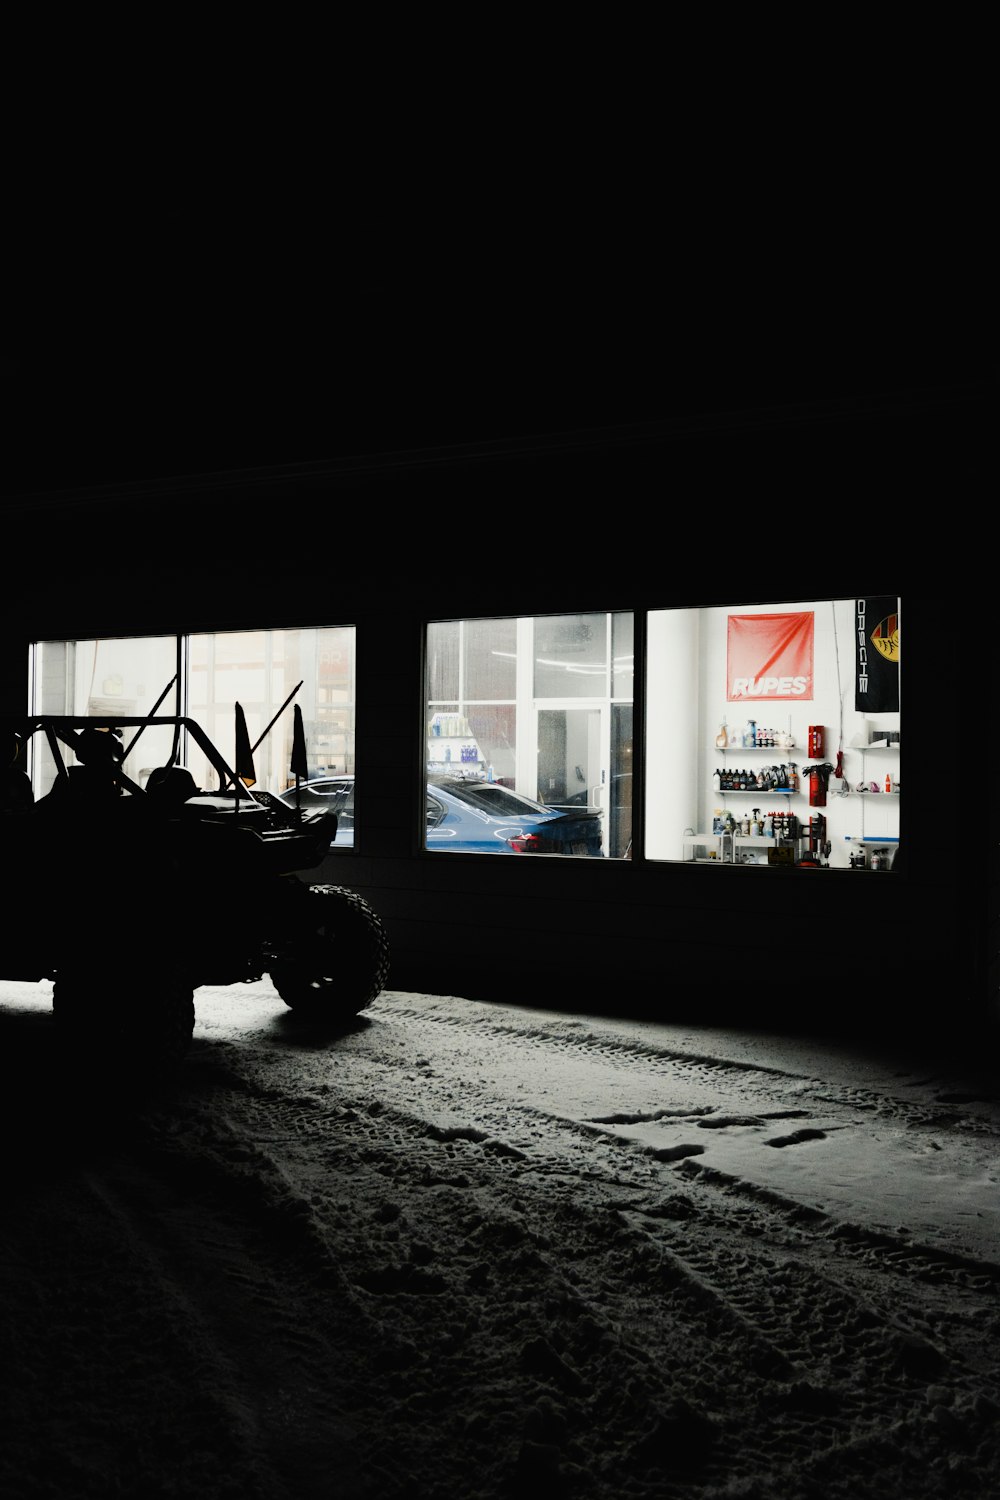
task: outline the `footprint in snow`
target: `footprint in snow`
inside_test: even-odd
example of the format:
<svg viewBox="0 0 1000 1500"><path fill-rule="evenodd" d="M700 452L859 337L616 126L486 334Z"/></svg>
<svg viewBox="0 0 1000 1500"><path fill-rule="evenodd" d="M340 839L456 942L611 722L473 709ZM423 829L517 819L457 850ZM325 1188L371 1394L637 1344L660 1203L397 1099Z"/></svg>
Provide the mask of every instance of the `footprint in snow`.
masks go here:
<svg viewBox="0 0 1000 1500"><path fill-rule="evenodd" d="M788 1146L811 1140L826 1139L826 1132L817 1128L802 1128L787 1135L781 1136L768 1140L765 1144L777 1148Z"/></svg>

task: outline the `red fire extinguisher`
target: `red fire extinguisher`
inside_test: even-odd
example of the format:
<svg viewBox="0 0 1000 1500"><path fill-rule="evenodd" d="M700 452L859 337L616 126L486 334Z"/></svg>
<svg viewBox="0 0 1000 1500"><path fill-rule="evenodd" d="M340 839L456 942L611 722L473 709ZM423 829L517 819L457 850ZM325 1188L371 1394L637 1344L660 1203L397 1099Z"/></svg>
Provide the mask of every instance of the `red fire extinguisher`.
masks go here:
<svg viewBox="0 0 1000 1500"><path fill-rule="evenodd" d="M827 790L830 775L834 768L829 762L803 767L803 775L809 776L809 805L813 807L822 807L827 805Z"/></svg>
<svg viewBox="0 0 1000 1500"><path fill-rule="evenodd" d="M810 725L808 729L808 754L811 759L821 759L824 753L824 726Z"/></svg>

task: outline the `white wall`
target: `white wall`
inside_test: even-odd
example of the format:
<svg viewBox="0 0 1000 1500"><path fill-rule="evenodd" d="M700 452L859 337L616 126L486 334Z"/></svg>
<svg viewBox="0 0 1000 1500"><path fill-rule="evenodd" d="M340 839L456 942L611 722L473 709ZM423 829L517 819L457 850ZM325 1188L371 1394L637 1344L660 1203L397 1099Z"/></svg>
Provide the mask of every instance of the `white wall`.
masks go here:
<svg viewBox="0 0 1000 1500"><path fill-rule="evenodd" d="M646 733L646 855L654 859L680 859L684 830L701 831L702 826L711 827L711 809L707 826L700 815L705 757L700 700L705 680L701 665L700 633L703 617L712 611L688 610L651 611L648 619Z"/></svg>

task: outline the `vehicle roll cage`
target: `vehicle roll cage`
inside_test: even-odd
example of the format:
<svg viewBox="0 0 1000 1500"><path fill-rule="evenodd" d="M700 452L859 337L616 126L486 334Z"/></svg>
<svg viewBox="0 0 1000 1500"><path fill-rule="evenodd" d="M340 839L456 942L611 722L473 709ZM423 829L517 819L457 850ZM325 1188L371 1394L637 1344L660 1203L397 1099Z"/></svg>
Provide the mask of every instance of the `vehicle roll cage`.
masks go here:
<svg viewBox="0 0 1000 1500"><path fill-rule="evenodd" d="M81 737L84 730L137 731L123 746L120 760L109 760L107 767L109 774L119 786L133 793L142 794L143 789L123 771L123 762L145 729L163 727L174 729L174 739L169 765L176 761L181 731L187 732L202 751L219 778L218 793L233 788L237 798L243 797L253 802L260 800L225 760L201 726L192 718L177 715L142 717L104 715L74 716L41 714L3 720L8 738L13 734L26 744L37 732L44 734L60 777L69 775L61 747L69 748L82 762Z"/></svg>

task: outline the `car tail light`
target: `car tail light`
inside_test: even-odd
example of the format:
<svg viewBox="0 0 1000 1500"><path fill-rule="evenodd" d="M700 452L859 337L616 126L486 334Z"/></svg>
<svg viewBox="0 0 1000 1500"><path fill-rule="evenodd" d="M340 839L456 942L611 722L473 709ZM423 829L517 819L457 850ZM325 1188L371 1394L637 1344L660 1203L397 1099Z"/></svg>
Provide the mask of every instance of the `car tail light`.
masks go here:
<svg viewBox="0 0 1000 1500"><path fill-rule="evenodd" d="M524 833L507 840L514 852L538 852L542 846L542 840L538 835L531 833Z"/></svg>

